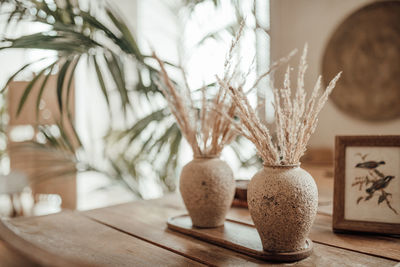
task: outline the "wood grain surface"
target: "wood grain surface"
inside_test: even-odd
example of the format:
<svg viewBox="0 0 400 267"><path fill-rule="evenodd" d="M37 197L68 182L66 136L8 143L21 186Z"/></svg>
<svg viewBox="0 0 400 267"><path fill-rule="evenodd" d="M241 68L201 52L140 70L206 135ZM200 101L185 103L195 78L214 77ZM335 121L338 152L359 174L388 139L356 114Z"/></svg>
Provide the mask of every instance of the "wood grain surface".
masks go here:
<svg viewBox="0 0 400 267"><path fill-rule="evenodd" d="M161 199L124 204L112 207L85 212L86 216L121 230L134 236L149 241L154 242L179 254L190 255L191 259L205 261L210 265L225 266L236 266L240 265L253 266L269 266L273 263L257 260L240 254L193 238L189 238L182 234L176 233L166 229L166 220L171 216L175 216L185 212L181 199L178 195L170 195ZM356 263L362 266L394 266L396 261L373 256L357 252L315 242L314 245L314 252L310 257L298 262L282 265L293 266L352 266ZM247 209L239 208L232 208L227 217L237 220L252 223ZM195 249L192 247L198 247L200 244L203 249Z"/></svg>
<svg viewBox="0 0 400 267"><path fill-rule="evenodd" d="M356 234L334 233L332 230L332 217L330 216L319 214L315 222L314 223L310 237L315 242L343 248L368 254L395 260L400 261L400 238L382 235L364 234Z"/></svg>
<svg viewBox="0 0 400 267"><path fill-rule="evenodd" d="M326 84L340 71L344 71L330 98L337 106L349 115L370 121L379 121L393 119L400 116L400 29L400 1L376 1L354 12L339 25L327 45L323 59L322 72Z"/></svg>
<svg viewBox="0 0 400 267"><path fill-rule="evenodd" d="M332 217L323 213L318 213L309 236L313 242L346 249L380 257L388 258L393 260L400 261L400 238L391 236L361 234L354 234L334 233L332 230ZM248 211L244 209L231 209L227 217L237 220L241 220L246 223L252 223L250 215Z"/></svg>
<svg viewBox="0 0 400 267"><path fill-rule="evenodd" d="M5 245L5 243L0 240L0 266L9 267L18 267L22 266L27 267L34 267L39 266L28 259L24 257L16 251L13 250Z"/></svg>
<svg viewBox="0 0 400 267"><path fill-rule="evenodd" d="M144 241L137 239L106 226L93 221L77 213L71 212L62 212L58 214L38 217L16 219L3 222L3 226L0 230L0 236L6 240L7 244L13 247L33 261L46 266L143 266L147 265L156 266L196 266L201 264ZM6 226L9 230L9 232L4 231ZM6 236L14 234L16 236Z"/></svg>
<svg viewBox="0 0 400 267"><path fill-rule="evenodd" d="M4 263L16 263L24 258L42 265L55 266L89 265L106 266L124 265L137 266L195 266L202 263L211 266L394 266L400 261L400 238L366 235L337 234L332 232L331 223L332 217L323 212L318 214L310 235L314 243L314 250L311 256L298 262L287 264L277 264L256 259L167 229L166 221L170 217L186 213L179 194L171 194L159 199L135 202L83 212L64 212L53 215L31 218L21 218L5 221L0 228L0 239L4 240L0 245L0 266L12 266ZM314 170L306 169L315 176L320 192L327 192L332 180L330 168L319 167ZM248 223L252 223L248 210L243 208L231 208L227 217ZM11 247L20 254L7 254L7 259L3 259ZM1 249L2 244L6 244L8 248ZM328 194L326 201L332 201ZM14 256L22 254L23 258ZM16 264L13 266L30 266Z"/></svg>
<svg viewBox="0 0 400 267"><path fill-rule="evenodd" d="M185 212L180 199L176 195L164 197L163 200L139 201L133 205L129 204L118 205L116 209L111 207L104 212L100 209L84 212L84 215L90 218L112 227L118 229L135 237L150 242L181 255L185 255L194 260L204 263L216 266L224 266L222 265L237 266L246 265L253 266L257 266L263 262L241 254L201 241L186 236L168 229L166 222L169 217L179 215Z"/></svg>

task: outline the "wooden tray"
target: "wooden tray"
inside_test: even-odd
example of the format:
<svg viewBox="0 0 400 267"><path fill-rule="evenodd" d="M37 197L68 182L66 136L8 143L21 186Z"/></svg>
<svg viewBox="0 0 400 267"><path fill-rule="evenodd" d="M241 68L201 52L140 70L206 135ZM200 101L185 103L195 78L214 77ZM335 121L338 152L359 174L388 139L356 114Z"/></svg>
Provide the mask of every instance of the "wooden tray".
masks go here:
<svg viewBox="0 0 400 267"><path fill-rule="evenodd" d="M169 218L167 224L169 229L185 234L222 247L242 253L255 258L267 261L289 262L301 260L311 255L313 248L313 242L309 239L306 240L306 247L304 250L293 252L273 253L267 252L263 250L261 241L256 229L253 225L242 222L229 219L226 219L224 226L213 228L201 228L193 227L189 215L182 215Z"/></svg>

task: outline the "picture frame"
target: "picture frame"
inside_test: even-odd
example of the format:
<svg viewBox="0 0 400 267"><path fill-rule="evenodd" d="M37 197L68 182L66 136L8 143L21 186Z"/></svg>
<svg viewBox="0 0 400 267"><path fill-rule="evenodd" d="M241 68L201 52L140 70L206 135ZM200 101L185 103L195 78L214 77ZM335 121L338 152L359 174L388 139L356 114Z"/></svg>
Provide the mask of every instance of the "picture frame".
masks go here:
<svg viewBox="0 0 400 267"><path fill-rule="evenodd" d="M333 224L332 224L334 232L358 231L385 234L400 234L400 136L389 135L387 136L336 136L335 145L335 157Z"/></svg>

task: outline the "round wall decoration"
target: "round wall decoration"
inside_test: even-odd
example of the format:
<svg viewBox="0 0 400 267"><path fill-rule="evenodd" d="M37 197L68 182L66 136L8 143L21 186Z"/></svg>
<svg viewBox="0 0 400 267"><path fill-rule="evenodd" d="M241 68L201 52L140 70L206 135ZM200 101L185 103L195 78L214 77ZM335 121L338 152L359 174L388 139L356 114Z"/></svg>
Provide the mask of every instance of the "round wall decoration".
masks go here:
<svg viewBox="0 0 400 267"><path fill-rule="evenodd" d="M322 64L323 77L328 81L339 71L343 71L342 77L333 91L331 98L338 107L349 115L370 121L387 120L400 117L400 1L383 1L367 5L350 15L336 30L332 36L326 48Z"/></svg>

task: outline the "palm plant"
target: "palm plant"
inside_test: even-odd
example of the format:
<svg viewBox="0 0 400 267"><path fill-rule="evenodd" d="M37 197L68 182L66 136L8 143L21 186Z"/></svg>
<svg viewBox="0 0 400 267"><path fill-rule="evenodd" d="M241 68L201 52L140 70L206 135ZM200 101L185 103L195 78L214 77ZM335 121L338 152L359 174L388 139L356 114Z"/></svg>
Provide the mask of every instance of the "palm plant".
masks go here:
<svg viewBox="0 0 400 267"><path fill-rule="evenodd" d="M46 88L46 84L50 76L57 73L57 100L60 111L72 120L67 107L72 96L71 91L74 75L80 64L85 65L94 74L109 109L122 107L122 113L126 118L128 126L122 129L114 127L110 124L108 133L104 138L105 143L104 156L107 162L99 167L85 156L85 147L75 130L72 137L65 134L55 135L42 126L41 131L47 142L35 142L35 147L50 151L57 151L69 156L63 158L75 166L69 171L98 171L125 184L133 192L140 195L138 184L142 169L140 164L150 164L160 179L161 184L168 190L173 190L175 186L174 174L178 161L178 154L182 136L178 127L171 118L164 104L156 100L162 96L155 83L158 71L152 65L152 58L142 52L133 33L120 15L110 5L89 0L85 6L78 1L67 0L63 1L43 0L0 0L0 8L7 17L7 25L5 37L10 29L27 22L41 23L47 26L46 30L36 33L26 34L16 38L2 38L0 45L0 50L9 49L40 49L56 51L56 56L42 59L26 64L10 77L1 92L4 93L8 84L26 70L38 63L46 63L26 87L19 103L18 113L23 109L26 101L31 95L32 88L38 85L40 89L36 107L38 112L41 96ZM135 98L140 103L152 108L144 114L132 103ZM202 1L186 1L191 10ZM136 76L135 82L130 82L127 78L133 71ZM219 32L209 34L202 39L215 38ZM63 134L63 119L58 126ZM239 11L237 15L239 21L242 16ZM173 67L177 67L168 62L164 63ZM78 146L70 146L70 144L75 142ZM129 119L133 113L135 120ZM216 6L220 1L213 1ZM113 96L118 95L117 101ZM67 101L63 101L65 94Z"/></svg>
<svg viewBox="0 0 400 267"><path fill-rule="evenodd" d="M133 96L145 97L150 98L159 92L152 80L157 71L147 63L147 57L139 49L133 34L124 21L112 8L106 5L99 7L95 1L90 1L87 9L75 1L65 1L64 5L58 2L27 0L2 0L1 9L12 8L8 13L7 24L8 29L25 22L37 22L47 25L48 29L42 32L25 35L17 38L4 38L1 42L1 49L17 48L22 49L39 49L52 50L57 52L56 58L43 58L38 61L50 61L47 65L41 69L26 87L19 104L18 113L21 111L34 86L40 87L37 103L39 103L49 77L56 71L58 76L56 85L58 105L61 112L68 113L66 108L71 97L71 90L74 74L79 64L86 64L95 73L102 92L109 108L113 105L110 95L116 92L120 99L115 105L122 108L124 114L135 111L131 102ZM116 140L128 139L128 147L138 140L142 132L154 121L160 122L168 118L166 113L162 107L139 119L131 128L118 132ZM123 182L127 172L133 177L137 177L134 163L141 157L140 152L132 158L127 158L127 149L123 152L108 159L109 166L101 171L112 177L120 177ZM180 133L173 124L160 140L147 139L141 149L146 149L147 145L160 149L165 146L169 146L173 156L180 141ZM50 132L42 131L49 144L44 147L61 150L56 144L65 143L70 143L69 136L51 136ZM137 79L136 84L128 84L126 78L127 64L135 64ZM39 62L35 61L22 66L15 74L11 76L2 91L6 89L7 85L22 72ZM83 148L79 136L74 135L80 147L71 151L75 161L81 162L76 151ZM176 158L170 158L167 165L176 164ZM114 137L116 133L115 129L110 128L109 136ZM67 104L62 99L65 94L62 90L67 90ZM136 192L136 188L130 182L128 187ZM91 166L83 169L99 170ZM144 84L143 79L150 80L149 84ZM98 17L105 17L100 21Z"/></svg>

